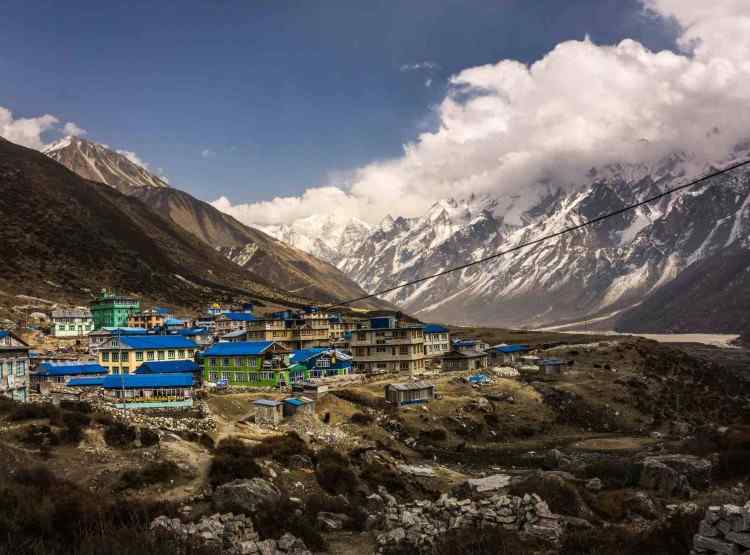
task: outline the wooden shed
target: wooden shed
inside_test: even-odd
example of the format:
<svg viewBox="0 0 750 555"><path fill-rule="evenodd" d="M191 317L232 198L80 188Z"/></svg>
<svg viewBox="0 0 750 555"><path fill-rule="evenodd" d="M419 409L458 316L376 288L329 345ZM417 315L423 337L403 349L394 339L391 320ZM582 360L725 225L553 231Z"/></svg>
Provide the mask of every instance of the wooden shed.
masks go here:
<svg viewBox="0 0 750 555"><path fill-rule="evenodd" d="M296 397L291 397L284 400L283 415L286 417L292 416L296 414L303 414L314 415L315 411L315 400L302 396L294 396Z"/></svg>
<svg viewBox="0 0 750 555"><path fill-rule="evenodd" d="M386 401L399 407L407 405L425 403L434 399L436 392L436 385L421 381L410 382L389 384L385 386L385 397Z"/></svg>
<svg viewBox="0 0 750 555"><path fill-rule="evenodd" d="M282 402L280 401L269 399L259 399L254 401L256 424L277 425L284 419L284 407Z"/></svg>

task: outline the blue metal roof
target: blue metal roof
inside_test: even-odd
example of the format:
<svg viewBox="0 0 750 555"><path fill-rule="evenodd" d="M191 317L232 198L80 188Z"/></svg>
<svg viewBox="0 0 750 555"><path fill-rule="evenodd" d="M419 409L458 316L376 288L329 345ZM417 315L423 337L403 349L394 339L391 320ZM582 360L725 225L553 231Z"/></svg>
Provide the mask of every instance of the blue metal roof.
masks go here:
<svg viewBox="0 0 750 555"><path fill-rule="evenodd" d="M196 344L180 335L174 335L158 336L155 335L151 336L128 336L120 338L120 342L123 346L135 349L193 349L197 347Z"/></svg>
<svg viewBox="0 0 750 555"><path fill-rule="evenodd" d="M169 318L165 320L165 325L180 325L184 324L184 321L176 318Z"/></svg>
<svg viewBox="0 0 750 555"><path fill-rule="evenodd" d="M199 369L198 365L193 360L178 360L174 361L153 361L145 362L136 369L136 374L157 374L180 373L192 373L198 371Z"/></svg>
<svg viewBox="0 0 750 555"><path fill-rule="evenodd" d="M139 335L147 333L148 329L137 327L105 327L101 329L103 329L110 332L114 335Z"/></svg>
<svg viewBox="0 0 750 555"><path fill-rule="evenodd" d="M297 350L293 352L290 358L290 362L295 363L301 363L317 357L330 350L327 348L311 348L309 349L305 349Z"/></svg>
<svg viewBox="0 0 750 555"><path fill-rule="evenodd" d="M235 356L258 355L262 354L274 343L270 341L254 341L250 342L246 341L244 342L220 342L214 344L204 351L203 356Z"/></svg>
<svg viewBox="0 0 750 555"><path fill-rule="evenodd" d="M510 344L508 345L500 345L492 347L491 350L504 353L512 353L528 351L530 346L523 344Z"/></svg>
<svg viewBox="0 0 750 555"><path fill-rule="evenodd" d="M300 406L304 404L304 402L299 399L295 398L284 399L284 403L289 404L295 406Z"/></svg>
<svg viewBox="0 0 750 555"><path fill-rule="evenodd" d="M47 362L40 364L35 374L39 376L62 376L92 374L106 374L108 370L95 362L77 361L72 362Z"/></svg>
<svg viewBox="0 0 750 555"><path fill-rule="evenodd" d="M476 374L468 377L468 381L471 383L481 383L488 382L489 380L488 376L484 374Z"/></svg>
<svg viewBox="0 0 750 555"><path fill-rule="evenodd" d="M6 330L0 330L0 338L6 337L11 334L10 333L10 332Z"/></svg>
<svg viewBox="0 0 750 555"><path fill-rule="evenodd" d="M101 387L106 377L102 376L100 377L89 377L79 378L81 377L72 378L68 381L66 385L72 387Z"/></svg>
<svg viewBox="0 0 750 555"><path fill-rule="evenodd" d="M209 331L205 328L201 327L194 327L192 328L184 328L177 330L177 334L179 335L188 337L200 335L208 335Z"/></svg>
<svg viewBox="0 0 750 555"><path fill-rule="evenodd" d="M540 361L540 364L563 364L564 361L558 358L545 358Z"/></svg>
<svg viewBox="0 0 750 555"><path fill-rule="evenodd" d="M226 312L220 316L225 316L229 319L233 321L251 321L257 319L253 314L244 312Z"/></svg>
<svg viewBox="0 0 750 555"><path fill-rule="evenodd" d="M164 387L193 387L193 375L188 373L184 374L112 374L108 375L104 378L103 385L104 389L120 389L124 387L126 389L146 389Z"/></svg>
<svg viewBox="0 0 750 555"><path fill-rule="evenodd" d="M440 325L436 324L426 324L424 328L424 334L439 333L448 333L449 331L448 329Z"/></svg>

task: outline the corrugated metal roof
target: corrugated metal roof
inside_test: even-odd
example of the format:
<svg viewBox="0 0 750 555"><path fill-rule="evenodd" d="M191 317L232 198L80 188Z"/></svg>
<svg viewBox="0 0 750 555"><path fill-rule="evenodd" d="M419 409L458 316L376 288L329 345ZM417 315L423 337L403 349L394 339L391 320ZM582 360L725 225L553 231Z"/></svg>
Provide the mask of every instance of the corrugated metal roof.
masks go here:
<svg viewBox="0 0 750 555"><path fill-rule="evenodd" d="M541 364L563 364L564 361L558 358L545 358L540 361Z"/></svg>
<svg viewBox="0 0 750 555"><path fill-rule="evenodd" d="M120 342L123 346L130 347L134 349L193 349L197 347L196 344L180 335L171 335L159 336L153 335L151 336L126 336L120 338Z"/></svg>
<svg viewBox="0 0 750 555"><path fill-rule="evenodd" d="M238 329L240 330L235 330L231 332L229 332L223 335L222 338L231 338L240 337L246 334L248 332L247 331L243 329Z"/></svg>
<svg viewBox="0 0 750 555"><path fill-rule="evenodd" d="M164 387L193 387L193 374L179 373L177 374L110 374L104 378L103 387L106 389L119 389L124 387L126 389L144 389Z"/></svg>
<svg viewBox="0 0 750 555"><path fill-rule="evenodd" d="M165 325L179 325L184 324L184 321L180 319L174 318L169 318L165 320Z"/></svg>
<svg viewBox="0 0 750 555"><path fill-rule="evenodd" d="M274 344L270 341L255 341L249 342L222 342L214 344L204 351L204 356L233 356L256 355L262 354Z"/></svg>
<svg viewBox="0 0 750 555"><path fill-rule="evenodd" d="M530 346L522 344L510 344L508 345L497 345L492 347L491 349L498 352L507 353L512 353L528 351Z"/></svg>
<svg viewBox="0 0 750 555"><path fill-rule="evenodd" d="M72 375L95 374L106 374L108 370L95 362L77 361L69 362L47 362L40 364L35 374L39 376L63 376Z"/></svg>
<svg viewBox="0 0 750 555"><path fill-rule="evenodd" d="M68 381L66 385L72 387L102 387L105 377L101 376L102 377L89 377L79 378L81 377L72 378Z"/></svg>
<svg viewBox="0 0 750 555"><path fill-rule="evenodd" d="M136 374L150 374L173 373L192 373L198 371L199 369L198 365L193 360L178 360L174 361L150 361L144 363L136 369Z"/></svg>
<svg viewBox="0 0 750 555"><path fill-rule="evenodd" d="M450 331L443 326L436 324L426 324L424 328L424 334L439 333L447 333Z"/></svg>
<svg viewBox="0 0 750 555"><path fill-rule="evenodd" d="M225 317L233 321L251 321L257 319L254 315L250 313L240 312L227 312L220 315L219 317Z"/></svg>
<svg viewBox="0 0 750 555"><path fill-rule="evenodd" d="M254 401L254 405L275 407L281 405L281 401L274 400L268 399L259 399Z"/></svg>
<svg viewBox="0 0 750 555"><path fill-rule="evenodd" d="M404 391L419 389L423 389L435 387L435 385L430 383L421 381L411 382L389 384L389 388L390 387L397 390Z"/></svg>

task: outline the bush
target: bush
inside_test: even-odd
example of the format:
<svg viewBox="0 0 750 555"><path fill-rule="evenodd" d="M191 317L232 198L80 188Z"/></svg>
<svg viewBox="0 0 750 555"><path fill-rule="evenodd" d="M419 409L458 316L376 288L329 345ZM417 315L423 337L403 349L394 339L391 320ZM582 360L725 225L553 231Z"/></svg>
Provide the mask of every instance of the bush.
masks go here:
<svg viewBox="0 0 750 555"><path fill-rule="evenodd" d="M406 497L410 497L410 486L411 482L402 473L394 471L389 467L381 463L375 462L364 464L361 471L360 476L371 488L375 489L379 486L384 486L389 492L399 494Z"/></svg>
<svg viewBox="0 0 750 555"><path fill-rule="evenodd" d="M714 471L716 479L723 480L739 478L743 478L750 475L750 450L744 449L737 449L720 452L719 461Z"/></svg>
<svg viewBox="0 0 750 555"><path fill-rule="evenodd" d="M147 428L140 428L140 439L142 447L148 447L159 444L159 435L155 432Z"/></svg>
<svg viewBox="0 0 750 555"><path fill-rule="evenodd" d="M290 432L282 436L274 436L266 438L259 444L251 448L251 456L254 458L271 458L283 465L288 466L290 458L294 455L312 455L305 442L294 432Z"/></svg>
<svg viewBox="0 0 750 555"><path fill-rule="evenodd" d="M545 477L532 475L528 478L511 486L509 494L522 497L526 494L536 493L547 503L553 512L571 516L583 516L586 512L586 506L585 502L575 486L564 479L554 476Z"/></svg>
<svg viewBox="0 0 750 555"><path fill-rule="evenodd" d="M93 420L97 423L103 426L112 426L115 422L114 418L110 415L105 413L97 413L93 415Z"/></svg>
<svg viewBox="0 0 750 555"><path fill-rule="evenodd" d="M151 485L159 483L165 483L178 477L180 473L179 468L173 461L164 461L149 464L140 469L136 469L125 471L122 475L116 486L116 490L139 489Z"/></svg>
<svg viewBox="0 0 750 555"><path fill-rule="evenodd" d="M114 422L114 423L106 427L104 433L104 437L105 441L108 446L122 448L130 445L136 440L136 432L135 428L119 422Z"/></svg>
<svg viewBox="0 0 750 555"><path fill-rule="evenodd" d="M366 413L356 412L351 415L350 420L351 423L364 426L371 424L374 420L372 416Z"/></svg>
<svg viewBox="0 0 750 555"><path fill-rule="evenodd" d="M592 463L588 465L584 468L584 474L586 478L600 478L607 488L619 489L635 486L639 483L642 466L641 464L621 459L605 458Z"/></svg>
<svg viewBox="0 0 750 555"><path fill-rule="evenodd" d="M333 494L343 494L355 492L359 486L359 481L351 466L349 459L331 448L326 448L319 452L316 457L317 461L315 472L317 481L322 488L326 491Z"/></svg>
<svg viewBox="0 0 750 555"><path fill-rule="evenodd" d="M88 402L84 401L66 400L61 400L59 405L61 409L67 410L73 412L88 414L92 412L91 406Z"/></svg>
<svg viewBox="0 0 750 555"><path fill-rule="evenodd" d="M347 515L350 519L349 528L356 531L364 531L366 528L368 514L358 503L350 503L342 496L333 496L324 493L309 495L305 501L305 510L310 516L315 517L322 512L334 513Z"/></svg>
<svg viewBox="0 0 750 555"><path fill-rule="evenodd" d="M19 433L19 440L25 444L38 447L49 446L57 446L60 442L58 436L53 432L49 426L43 425L29 425Z"/></svg>
<svg viewBox="0 0 750 555"><path fill-rule="evenodd" d="M256 530L261 537L277 539L287 531L303 540L308 548L314 552L327 551L327 545L317 529L313 516L309 513L300 515L296 514L298 507L289 500L288 496L284 496L279 502L271 504L265 503L251 516Z"/></svg>
<svg viewBox="0 0 750 555"><path fill-rule="evenodd" d="M18 404L10 415L10 420L15 421L19 421L37 419L52 419L60 417L60 412L58 408L49 403L25 403L21 404Z"/></svg>
<svg viewBox="0 0 750 555"><path fill-rule="evenodd" d="M79 412L63 412L62 415L62 421L64 425L68 428L84 428L89 426L91 422L91 418L88 414Z"/></svg>
<svg viewBox="0 0 750 555"><path fill-rule="evenodd" d="M262 476L262 471L259 465L254 460L252 448L237 439L227 438L219 443L214 454L209 471L209 480L212 486L217 486L238 479L249 479Z"/></svg>
<svg viewBox="0 0 750 555"><path fill-rule="evenodd" d="M447 438L447 430L440 428L434 428L429 430L424 430L420 432L420 440L435 441L445 441ZM485 415L488 416L496 416L494 415Z"/></svg>
<svg viewBox="0 0 750 555"><path fill-rule="evenodd" d="M214 449L215 445L214 438L213 440L212 436L205 432L203 432L199 438L199 443L204 447L210 450Z"/></svg>

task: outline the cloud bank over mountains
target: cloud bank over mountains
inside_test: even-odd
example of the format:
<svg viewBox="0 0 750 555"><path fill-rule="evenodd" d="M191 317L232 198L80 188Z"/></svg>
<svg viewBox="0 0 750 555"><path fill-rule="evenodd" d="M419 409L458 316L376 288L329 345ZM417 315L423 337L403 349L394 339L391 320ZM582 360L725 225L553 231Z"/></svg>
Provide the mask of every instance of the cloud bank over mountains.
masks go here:
<svg viewBox="0 0 750 555"><path fill-rule="evenodd" d="M447 95L435 109L439 125L435 131L421 134L411 143L404 145L401 157L372 163L356 170L346 184L308 188L301 196L279 197L263 202L233 205L225 196L214 201L214 206L248 224L288 223L311 214L347 210L354 216L374 224L388 214L410 217L421 215L429 203L442 198L488 193L513 198L514 211L507 214L509 220L550 186L564 186L583 179L590 168L618 162L648 162L680 149L695 154L699 161L715 160L727 154L735 144L750 137L750 112L746 108L750 99L750 2L743 0L643 0L644 17L674 19L682 28L676 51L653 52L631 39L615 45L596 45L588 39L565 41L531 66L512 60L466 69L451 77Z"/></svg>

